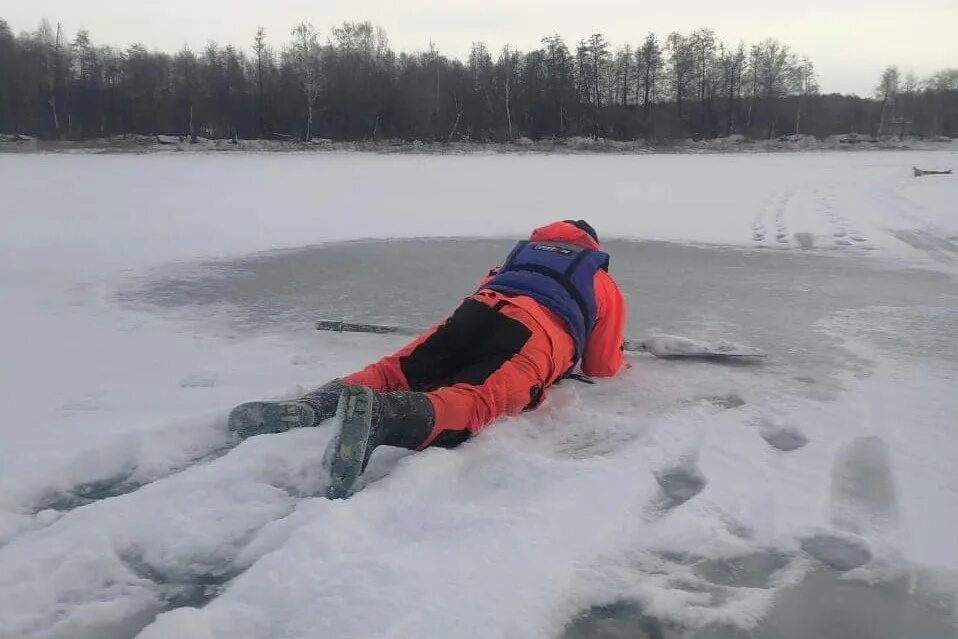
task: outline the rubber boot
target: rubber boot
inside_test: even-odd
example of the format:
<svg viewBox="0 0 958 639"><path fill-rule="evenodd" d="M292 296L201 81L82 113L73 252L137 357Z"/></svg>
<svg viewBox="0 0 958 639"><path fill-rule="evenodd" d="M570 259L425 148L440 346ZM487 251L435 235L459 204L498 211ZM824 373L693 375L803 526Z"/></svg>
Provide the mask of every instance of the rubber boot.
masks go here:
<svg viewBox="0 0 958 639"><path fill-rule="evenodd" d="M325 460L330 472L330 483L327 489L327 496L331 499L347 498L352 494L356 481L365 469L373 450L380 445L395 446L414 450L421 446L432 433L435 419L434 408L424 393L404 391L377 393L364 386L349 386L342 393L337 410L337 417L341 424L340 432L332 439L326 451Z"/></svg>
<svg viewBox="0 0 958 639"><path fill-rule="evenodd" d="M321 422L335 415L339 397L346 385L341 379L336 379L296 400L247 402L236 407L231 411L228 420L228 429L244 439L255 435L284 432L292 428L316 426Z"/></svg>

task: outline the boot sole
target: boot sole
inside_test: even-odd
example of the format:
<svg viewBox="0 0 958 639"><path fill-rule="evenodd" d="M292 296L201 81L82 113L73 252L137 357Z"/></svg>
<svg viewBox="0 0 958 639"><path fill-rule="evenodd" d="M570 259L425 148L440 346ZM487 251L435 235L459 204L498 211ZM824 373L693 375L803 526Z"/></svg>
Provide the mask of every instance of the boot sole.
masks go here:
<svg viewBox="0 0 958 639"><path fill-rule="evenodd" d="M327 489L327 498L332 499L344 499L352 494L355 483L362 471L371 432L373 400L373 391L366 386L348 388L342 392L337 409L337 419L340 423L339 433L333 443L334 448L330 461L330 483Z"/></svg>
<svg viewBox="0 0 958 639"><path fill-rule="evenodd" d="M236 433L242 437L247 438L255 435L284 432L292 428L307 427L315 424L315 413L309 405L298 401L276 401L274 402L250 402L239 405L232 410L228 419L228 427L230 431Z"/></svg>

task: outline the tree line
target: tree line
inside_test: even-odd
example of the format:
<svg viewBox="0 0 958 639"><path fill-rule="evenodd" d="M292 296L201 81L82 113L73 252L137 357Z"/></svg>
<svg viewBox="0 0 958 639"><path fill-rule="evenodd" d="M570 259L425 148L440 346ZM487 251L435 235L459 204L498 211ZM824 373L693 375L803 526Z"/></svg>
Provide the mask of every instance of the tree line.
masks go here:
<svg viewBox="0 0 958 639"><path fill-rule="evenodd" d="M280 47L270 44L260 27L247 50L210 43L200 52L186 48L174 54L150 50L138 43L123 49L95 44L86 30L71 37L44 20L36 31L13 34L7 22L0 18L0 131L35 135L52 139L82 139L131 133L180 135L189 137L365 140L500 141L527 138L586 136L631 139L709 138L737 134L764 138L789 134L826 135L851 132L879 135L958 136L958 70L946 70L922 80L891 67L883 72L873 98L820 93L813 63L776 39L727 46L710 28L661 36L651 32L635 45L613 46L599 33L569 45L559 34L543 37L539 48L524 53L507 46L493 53L483 42L474 43L466 61L444 56L432 45L425 52L393 52L385 31L369 22L346 22L328 32L324 40L309 22L298 23Z"/></svg>

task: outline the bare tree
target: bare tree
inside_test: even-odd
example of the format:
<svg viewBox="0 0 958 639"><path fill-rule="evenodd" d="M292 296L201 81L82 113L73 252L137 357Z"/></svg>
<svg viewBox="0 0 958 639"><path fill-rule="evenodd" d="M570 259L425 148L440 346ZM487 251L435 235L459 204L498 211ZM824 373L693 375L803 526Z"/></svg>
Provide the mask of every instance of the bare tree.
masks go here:
<svg viewBox="0 0 958 639"><path fill-rule="evenodd" d="M940 71L932 75L926 82L927 87L934 91L941 92L947 92L958 91L958 69L951 68Z"/></svg>
<svg viewBox="0 0 958 639"><path fill-rule="evenodd" d="M615 66L619 89L619 96L621 104L628 106L630 97L634 83L634 79L630 73L632 67L633 53L632 49L627 43L616 52L616 59Z"/></svg>
<svg viewBox="0 0 958 639"><path fill-rule="evenodd" d="M818 89L816 74L812 63L807 57L803 57L800 63L796 65L793 70L795 79L795 91L798 97L796 101L795 134L800 134L800 130L802 110L806 105L808 96L817 93Z"/></svg>
<svg viewBox="0 0 958 639"><path fill-rule="evenodd" d="M767 137L771 138L774 134L776 121L775 106L777 100L788 93L792 57L789 47L774 39L765 39L758 47L757 74L758 92L763 96L768 120Z"/></svg>
<svg viewBox="0 0 958 639"><path fill-rule="evenodd" d="M883 135L886 118L886 114L893 105L899 90L900 76L899 69L895 66L888 66L882 73L880 82L875 91L876 97L881 99L881 105L879 125L877 134L879 137Z"/></svg>
<svg viewBox="0 0 958 639"><path fill-rule="evenodd" d="M0 130L28 133L50 138L133 133L189 132L191 141L199 135L233 137L250 130L299 140L323 133L350 140L384 137L406 139L495 139L581 135L632 137L640 131L651 137L746 132L756 136L795 131L820 134L880 128L882 134L958 135L958 71L946 69L919 81L915 76L889 81L867 99L833 94L812 98L817 89L812 63L792 54L784 44L768 39L751 48L722 46L709 29L670 36L665 54L653 33L646 37L638 51L612 47L597 33L571 52L559 35L546 37L539 48L521 54L508 49L492 57L479 42L467 62L441 56L434 48L418 53L392 52L384 32L369 22L347 22L330 31L330 43L322 43L306 22L296 29L276 62L260 29L246 55L236 47L212 45L194 54L187 50L171 55L136 44L121 50L92 44L89 34L80 31L71 42L66 28L46 23L39 30L14 36L8 24L0 19ZM665 128L653 121L666 113Z"/></svg>
<svg viewBox="0 0 958 639"><path fill-rule="evenodd" d="M197 135L194 120L194 104L200 92L201 82L200 83L199 62L194 54L189 48L185 48L175 56L173 61L174 79L174 91L185 100L188 112L188 125L187 129L191 143L197 143Z"/></svg>
<svg viewBox="0 0 958 639"><path fill-rule="evenodd" d="M57 100L57 95L60 83L61 55L61 27L58 23L55 35L48 21L43 20L37 30L36 37L42 52L41 57L44 70L46 90L46 102L50 109L51 119L56 138L61 138L61 131Z"/></svg>
<svg viewBox="0 0 958 639"><path fill-rule="evenodd" d="M463 112L462 103L454 92L453 99L456 116L452 126L447 136L446 140L447 142L451 141L456 134L462 117Z"/></svg>
<svg viewBox="0 0 958 639"><path fill-rule="evenodd" d="M757 45L753 45L750 49L747 64L747 78L749 97L748 106L746 114L746 126L749 131L752 127L755 110L755 105L759 89L759 71L761 64L761 48Z"/></svg>
<svg viewBox="0 0 958 639"><path fill-rule="evenodd" d="M496 80L492 60L487 47L484 42L473 42L468 60L468 67L471 81L470 86L471 92L475 97L475 106L471 112L474 127L485 135L492 126L496 109L493 104ZM500 55L500 64L503 59Z"/></svg>
<svg viewBox="0 0 958 639"><path fill-rule="evenodd" d="M592 87L594 91L595 102L597 110L601 108L601 91L600 84L602 77L602 70L609 58L609 45L601 33L591 34L588 43L588 51L592 61L591 73L592 75Z"/></svg>
<svg viewBox="0 0 958 639"><path fill-rule="evenodd" d="M498 63L501 70L504 93L505 114L506 114L508 136L509 140L513 140L513 128L511 110L511 88L514 81L514 76L516 71L517 59L517 54L511 50L508 44L503 47L500 54Z"/></svg>
<svg viewBox="0 0 958 639"><path fill-rule="evenodd" d="M259 25L254 41L253 49L255 54L256 84L257 90L257 113L260 137L265 134L265 92L264 88L267 68L271 65L271 54L265 41L265 32L263 27Z"/></svg>
<svg viewBox="0 0 958 639"><path fill-rule="evenodd" d="M580 40L576 49L576 90L577 102L591 104L592 100L592 91L590 87L592 74L592 61L588 45L585 40Z"/></svg>
<svg viewBox="0 0 958 639"><path fill-rule="evenodd" d="M662 50L654 33L649 33L646 37L641 48L637 53L639 77L643 93L643 107L646 121L651 123L652 115L652 106L655 102L657 97L657 80L663 64Z"/></svg>
<svg viewBox="0 0 958 639"><path fill-rule="evenodd" d="M560 135L564 133L566 128L567 101L573 102L577 101L576 89L573 77L573 63L569 50L561 36L555 35L542 38L542 42L545 46L545 64L547 76L546 99L550 101L555 108L557 120L557 130Z"/></svg>
<svg viewBox="0 0 958 639"><path fill-rule="evenodd" d="M719 65L721 72L726 104L726 136L731 135L733 130L736 110L736 103L738 96L741 92L741 87L746 59L744 44L740 42L737 48L733 51L725 49L724 45L720 46Z"/></svg>
<svg viewBox="0 0 958 639"><path fill-rule="evenodd" d="M666 42L666 48L669 54L669 68L672 93L676 106L676 112L679 120L683 120L683 106L685 99L689 92L695 65L694 53L689 38L677 32L673 32L668 35Z"/></svg>
<svg viewBox="0 0 958 639"><path fill-rule="evenodd" d="M313 111L315 102L319 94L321 86L321 51L318 39L318 33L310 23L302 22L292 30L291 53L297 69L302 90L306 103L306 120L305 141L312 140Z"/></svg>
<svg viewBox="0 0 958 639"><path fill-rule="evenodd" d="M688 39L688 45L691 52L700 118L700 133L705 134L709 128L708 123L711 114L712 76L716 47L716 39L714 31L710 29L698 29L691 34Z"/></svg>

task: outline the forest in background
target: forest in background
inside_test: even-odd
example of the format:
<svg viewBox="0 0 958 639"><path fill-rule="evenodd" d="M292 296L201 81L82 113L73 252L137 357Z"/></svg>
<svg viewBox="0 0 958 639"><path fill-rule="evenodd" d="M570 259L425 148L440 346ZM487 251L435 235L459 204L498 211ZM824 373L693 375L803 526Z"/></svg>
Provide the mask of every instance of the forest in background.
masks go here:
<svg viewBox="0 0 958 639"><path fill-rule="evenodd" d="M272 44L260 27L246 48L210 42L201 52L186 48L171 54L134 44L125 49L96 44L87 30L71 35L44 20L36 30L15 35L6 21L0 18L0 133L30 135L49 140L80 140L130 134L181 136L185 139L211 138L303 140L397 140L494 142L581 136L619 140L709 139L737 134L756 139L802 134L820 137L855 132L871 136L958 137L958 69L946 69L924 79L889 65L875 81L875 95L868 97L820 93L813 62L772 37L753 44L722 42L712 29L644 35L633 44L614 46L599 33L570 44L557 34L542 38L540 48L523 52L507 46L495 52L476 41L465 61L443 55L435 48L412 53L392 51L385 31L370 22L346 22L321 35L308 21L296 25L280 44Z"/></svg>

